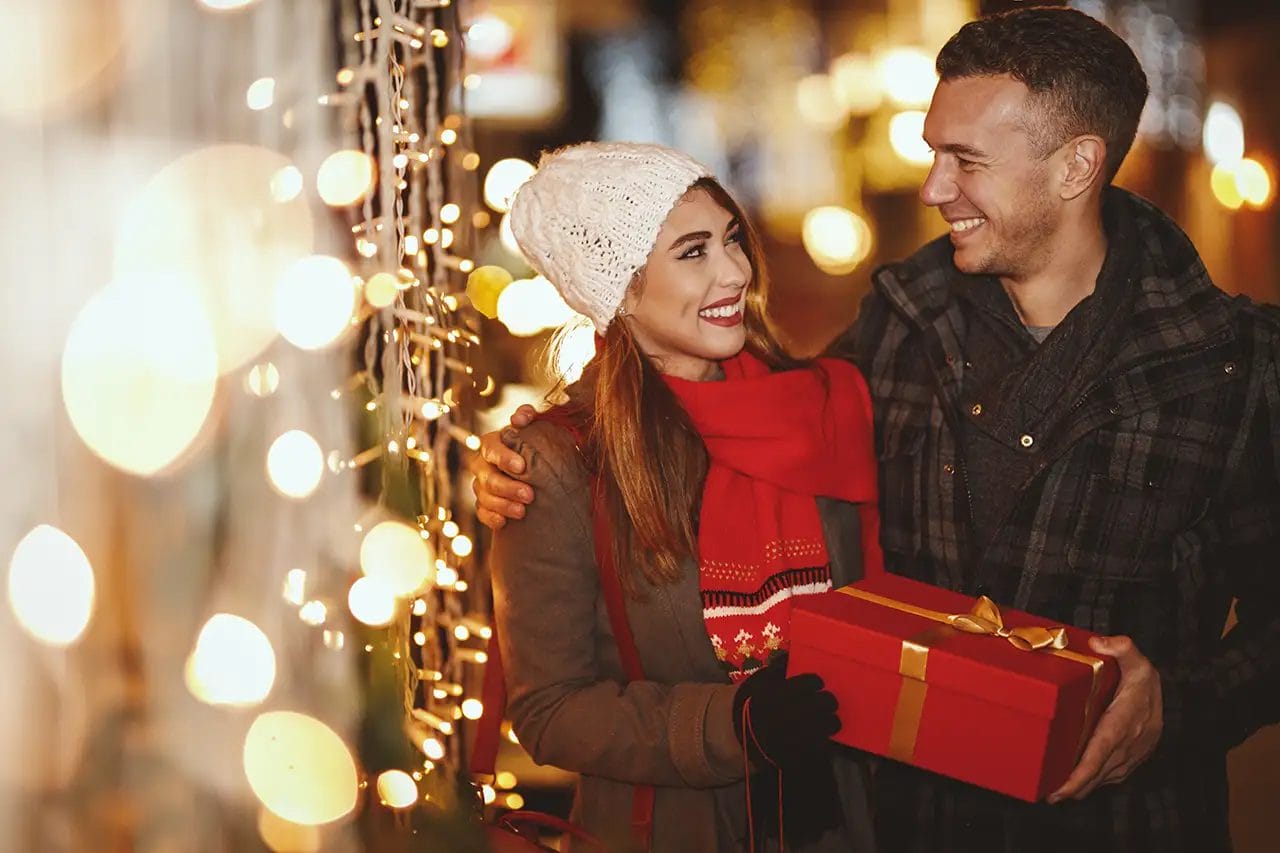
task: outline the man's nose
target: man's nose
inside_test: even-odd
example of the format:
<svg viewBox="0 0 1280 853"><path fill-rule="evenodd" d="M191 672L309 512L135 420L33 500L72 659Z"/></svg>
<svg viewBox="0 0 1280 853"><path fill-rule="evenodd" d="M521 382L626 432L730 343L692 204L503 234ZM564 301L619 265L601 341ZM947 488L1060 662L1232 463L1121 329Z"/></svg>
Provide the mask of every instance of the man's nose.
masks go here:
<svg viewBox="0 0 1280 853"><path fill-rule="evenodd" d="M943 163L944 157L936 156L928 174L919 192L920 199L925 206L935 207L954 201L958 198L959 193L948 166Z"/></svg>

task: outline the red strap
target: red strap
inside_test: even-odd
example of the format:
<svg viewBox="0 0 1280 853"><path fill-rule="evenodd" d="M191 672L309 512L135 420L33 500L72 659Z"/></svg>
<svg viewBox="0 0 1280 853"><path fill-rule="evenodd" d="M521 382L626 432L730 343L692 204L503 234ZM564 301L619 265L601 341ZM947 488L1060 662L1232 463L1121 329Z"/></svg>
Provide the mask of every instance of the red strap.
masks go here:
<svg viewBox="0 0 1280 853"><path fill-rule="evenodd" d="M639 681L644 679L643 669L626 614L625 601L620 579L614 561L612 533L604 499L604 490L600 479L596 478L593 483L593 529L599 578L602 591L624 672L628 681Z"/></svg>
<svg viewBox="0 0 1280 853"><path fill-rule="evenodd" d="M487 646L487 660L484 671L481 698L483 712L477 725L471 760L471 773L478 775L494 775L501 734L501 725L505 712L507 697L503 665L496 625Z"/></svg>
<svg viewBox="0 0 1280 853"><path fill-rule="evenodd" d="M628 681L644 681L643 668L626 613L624 594L614 560L612 531L605 505L603 484L598 476L593 482L593 530L598 571L601 587L623 670ZM655 789L648 785L635 785L632 812L632 835L641 850L650 850L655 799Z"/></svg>
<svg viewBox="0 0 1280 853"><path fill-rule="evenodd" d="M520 810L506 813L497 822L498 826L523 836L522 827L542 827L565 834L594 848L603 850L605 846L599 839L581 827L563 818L541 812Z"/></svg>
<svg viewBox="0 0 1280 853"><path fill-rule="evenodd" d="M748 741L755 746L760 753L776 770L777 778L779 849L785 852L784 808L782 770L763 749L755 735L750 712L751 700L749 696L743 704L741 715L741 723L743 734L743 745L744 779L750 853L756 853L756 839L751 798L751 771L749 759Z"/></svg>
<svg viewBox="0 0 1280 853"><path fill-rule="evenodd" d="M613 558L612 533L605 508L602 483L596 477L593 483L593 530L597 566L602 591L624 672L628 681L642 681L644 676L639 654L627 618L623 591ZM505 679L496 626L489 642L482 691L483 714L478 722L471 760L471 772L480 775L493 775L506 703ZM656 789L649 785L635 785L632 813L632 834L641 850L650 850Z"/></svg>

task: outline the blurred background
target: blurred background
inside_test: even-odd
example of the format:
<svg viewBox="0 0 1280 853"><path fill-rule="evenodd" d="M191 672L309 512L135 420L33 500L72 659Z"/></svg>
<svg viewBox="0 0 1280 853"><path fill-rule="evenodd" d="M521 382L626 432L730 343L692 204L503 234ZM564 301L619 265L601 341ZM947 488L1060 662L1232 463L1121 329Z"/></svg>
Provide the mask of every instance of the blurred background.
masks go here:
<svg viewBox="0 0 1280 853"><path fill-rule="evenodd" d="M919 137L938 48L966 20L1020 3L935 0L6 0L0 7L0 163L3 170L3 424L0 550L7 562L7 603L0 607L0 655L8 678L0 702L0 850L480 850L471 815L523 806L566 810L571 778L530 764L506 729L498 772L471 802L464 786L489 631L487 580L461 462L466 446L590 357L590 333L574 334L554 361L546 343L573 315L520 256L504 223L509 200L544 149L588 139L655 141L685 149L712 167L761 225L775 285L771 308L793 351L814 354L851 322L874 269L944 232L942 220L915 197L931 160ZM1280 7L1271 0L1073 0L1123 34L1141 58L1153 89L1137 143L1117 182L1155 201L1187 230L1221 288L1278 301L1276 191L1280 117L1270 82L1280 77ZM1232 821L1238 851L1271 850L1280 777L1280 732L1267 729L1231 754Z"/></svg>

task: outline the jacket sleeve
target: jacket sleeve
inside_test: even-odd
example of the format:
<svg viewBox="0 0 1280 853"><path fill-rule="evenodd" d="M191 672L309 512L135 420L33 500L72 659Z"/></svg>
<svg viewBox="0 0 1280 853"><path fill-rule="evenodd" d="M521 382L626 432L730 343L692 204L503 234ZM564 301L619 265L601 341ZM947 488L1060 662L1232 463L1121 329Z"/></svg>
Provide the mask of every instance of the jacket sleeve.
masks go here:
<svg viewBox="0 0 1280 853"><path fill-rule="evenodd" d="M727 684L634 682L623 685L609 676L599 657L614 648L599 588L591 530L589 484L582 462L561 428L541 421L521 431L516 448L524 458L536 496L523 521L511 522L495 533L490 554L495 610L509 696L508 712L521 743L537 763L634 784L693 787L718 787L742 779L742 753L731 724L734 686Z"/></svg>
<svg viewBox="0 0 1280 853"><path fill-rule="evenodd" d="M1235 599L1236 622L1206 654L1161 670L1166 738L1191 740L1229 750L1260 728L1280 721L1280 415L1280 346L1273 346L1258 366L1259 386L1252 396L1258 403L1243 427L1248 428L1224 494L1219 540L1205 569L1225 575L1227 594ZM1201 613L1226 606L1224 602L1201 602Z"/></svg>

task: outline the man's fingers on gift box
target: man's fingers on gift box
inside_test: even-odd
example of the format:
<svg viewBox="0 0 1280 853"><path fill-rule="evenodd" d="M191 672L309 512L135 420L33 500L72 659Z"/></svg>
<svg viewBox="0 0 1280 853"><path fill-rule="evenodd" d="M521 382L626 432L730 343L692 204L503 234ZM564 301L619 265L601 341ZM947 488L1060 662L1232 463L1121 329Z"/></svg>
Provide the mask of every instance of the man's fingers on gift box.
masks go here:
<svg viewBox="0 0 1280 853"><path fill-rule="evenodd" d="M1097 778L1107 757L1115 750L1115 736L1106 730L1101 722L1091 737L1079 762L1062 786L1048 797L1048 802L1055 803L1071 798L1079 798L1084 790Z"/></svg>
<svg viewBox="0 0 1280 853"><path fill-rule="evenodd" d="M1113 751L1104 763L1098 773L1075 795L1074 799L1081 800L1093 793L1097 788L1115 781L1128 775L1124 768L1130 765L1129 754L1122 744L1119 749Z"/></svg>
<svg viewBox="0 0 1280 853"><path fill-rule="evenodd" d="M1156 670L1128 636L1091 638L1090 643L1093 652L1115 656L1120 669L1120 681L1114 698L1102 716L1077 767L1063 786L1049 798L1052 803L1068 798L1083 799L1099 786L1124 780L1154 750L1162 728L1160 683Z"/></svg>

